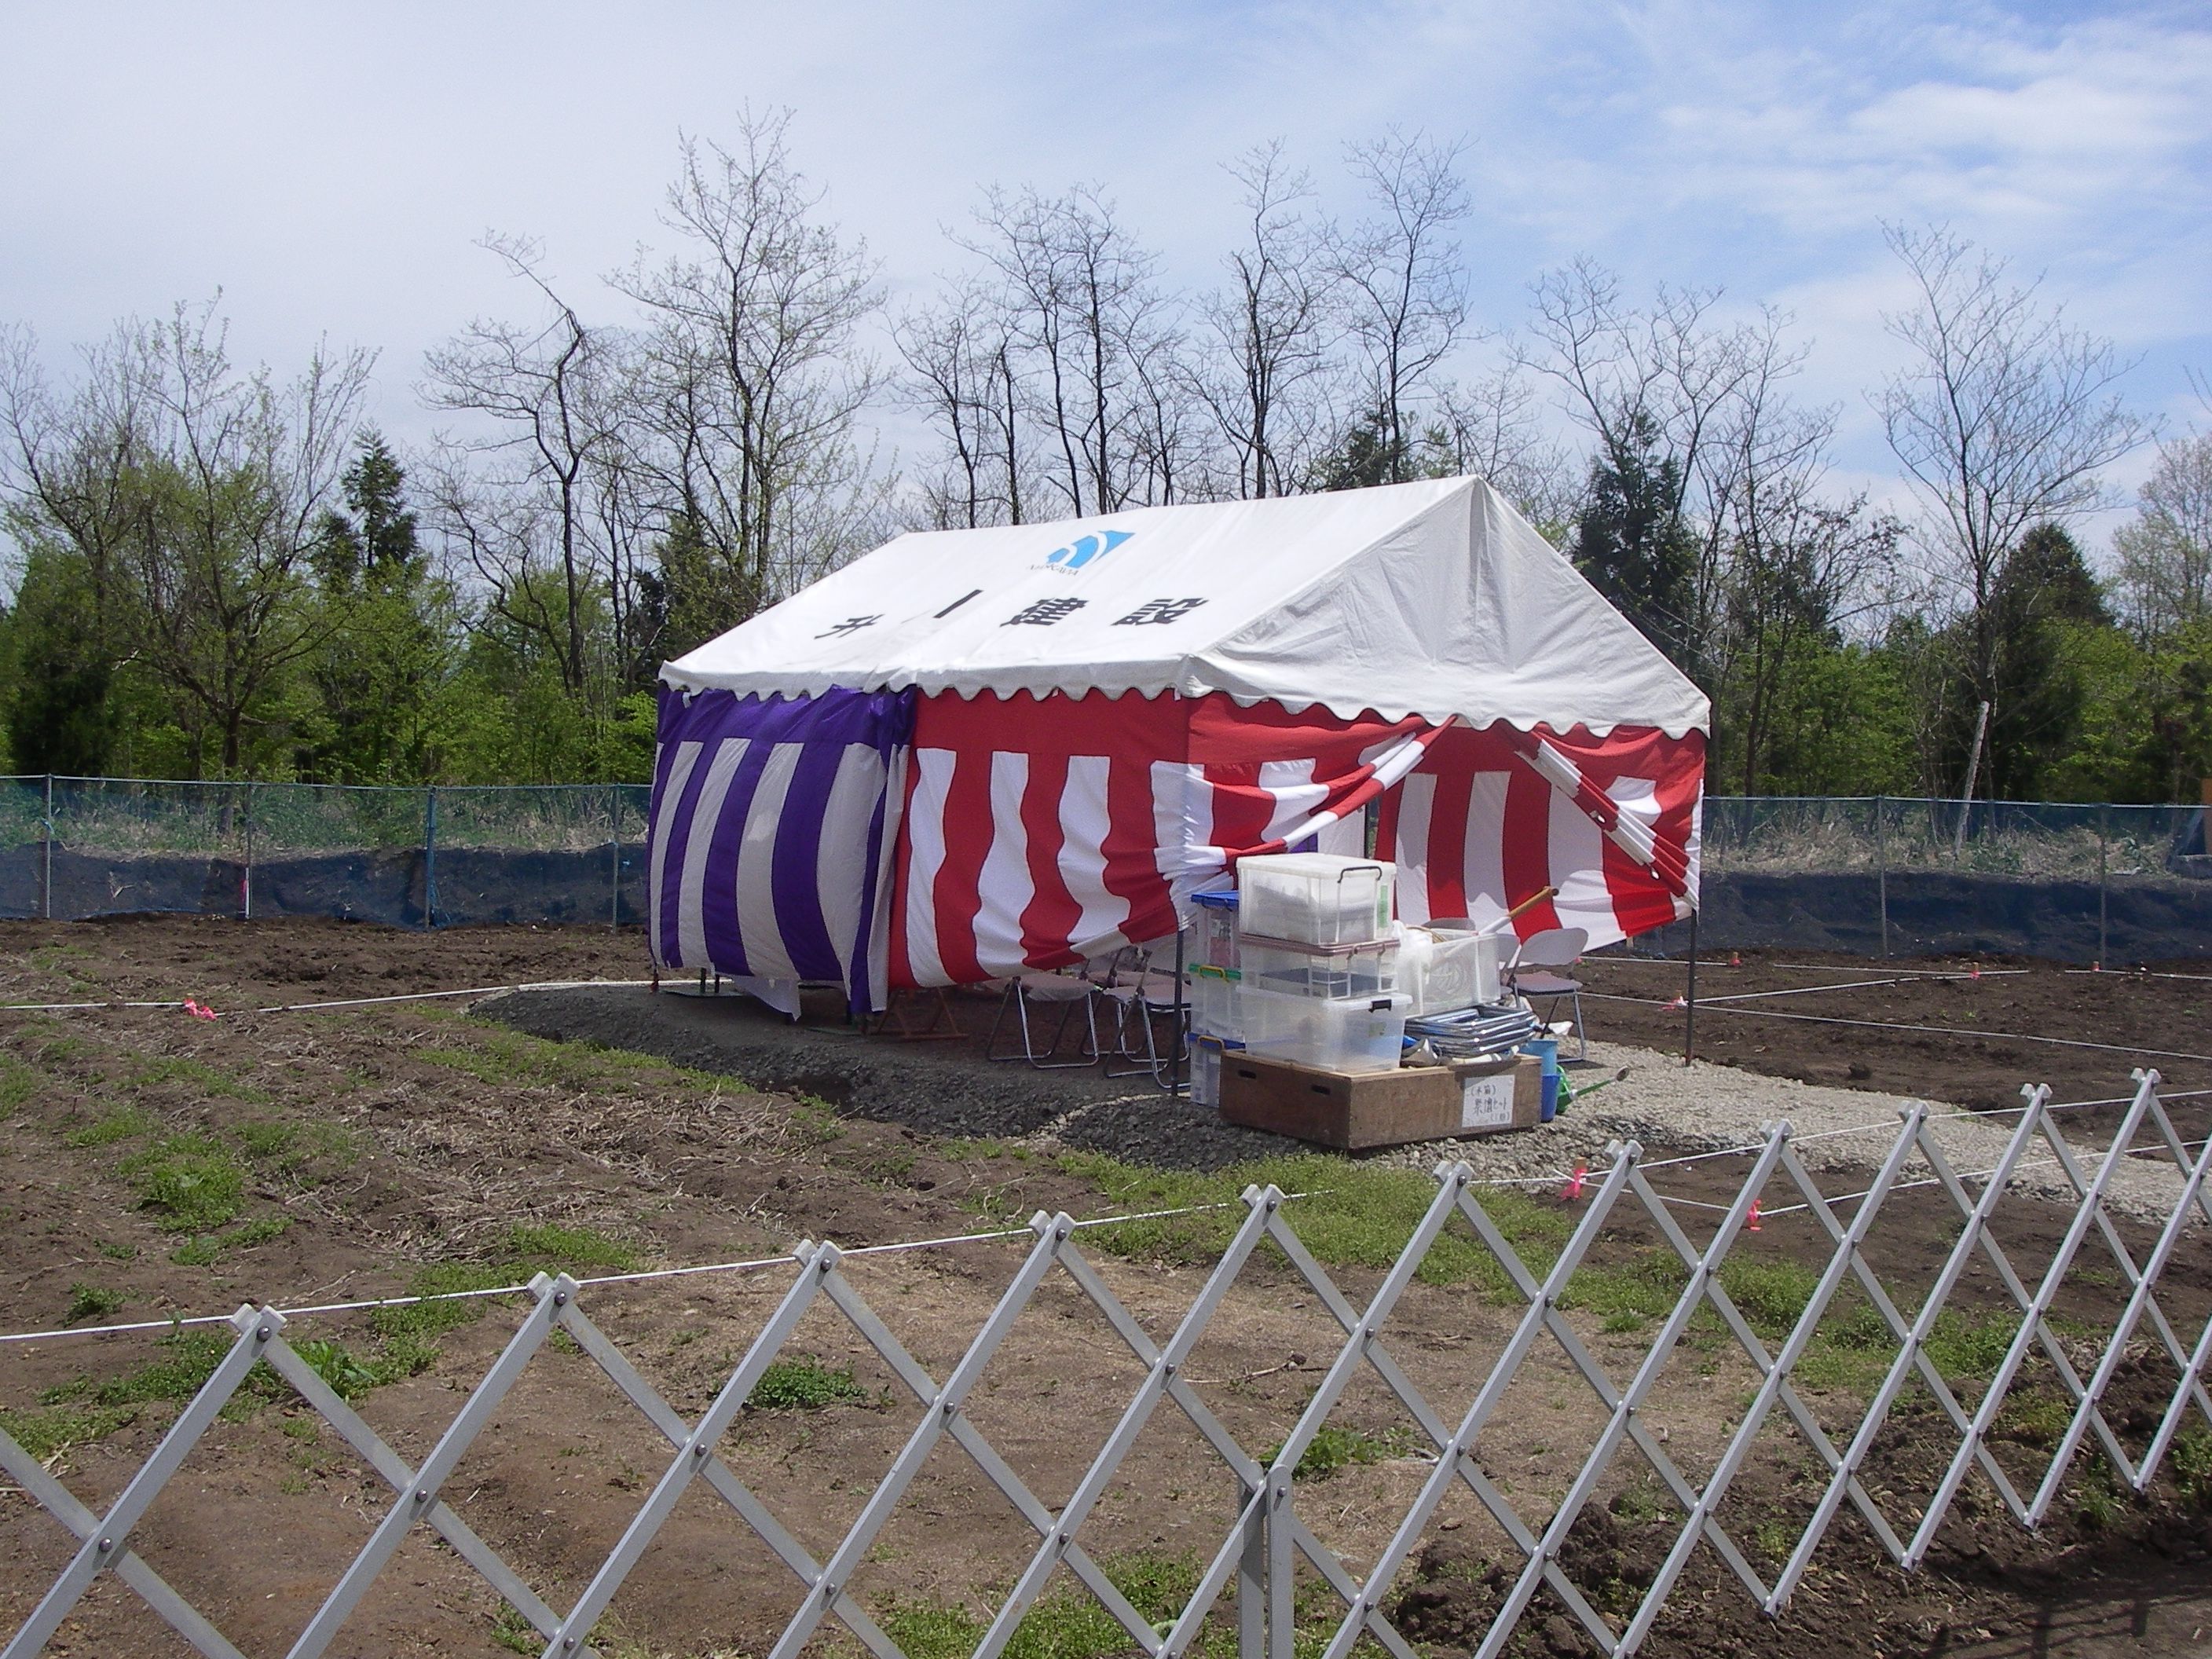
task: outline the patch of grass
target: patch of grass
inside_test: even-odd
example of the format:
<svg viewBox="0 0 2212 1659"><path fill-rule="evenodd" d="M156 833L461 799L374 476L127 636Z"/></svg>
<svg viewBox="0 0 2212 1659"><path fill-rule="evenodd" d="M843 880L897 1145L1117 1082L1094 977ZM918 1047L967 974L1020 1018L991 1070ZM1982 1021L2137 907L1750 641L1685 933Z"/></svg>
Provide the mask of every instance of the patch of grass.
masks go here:
<svg viewBox="0 0 2212 1659"><path fill-rule="evenodd" d="M2179 1431L2169 1446L2168 1468L2183 1501L2202 1510L2212 1510L2212 1431L2197 1425Z"/></svg>
<svg viewBox="0 0 2212 1659"><path fill-rule="evenodd" d="M2040 1388L2015 1391L2004 1404L1993 1425L1994 1431L2037 1447L2053 1447L2066 1430L2074 1413L2070 1403L2054 1390Z"/></svg>
<svg viewBox="0 0 2212 1659"><path fill-rule="evenodd" d="M0 1112L11 1112L27 1103L36 1093L42 1080L35 1069L11 1055L0 1054Z"/></svg>
<svg viewBox="0 0 2212 1659"><path fill-rule="evenodd" d="M176 1330L159 1340L157 1358L137 1370L101 1382L82 1375L42 1395L41 1404L54 1405L82 1401L102 1407L125 1407L153 1403L184 1404L204 1386L233 1345L234 1336L222 1330L197 1328Z"/></svg>
<svg viewBox="0 0 2212 1659"><path fill-rule="evenodd" d="M1054 1590L1040 1598L1023 1619L1004 1650L1007 1659L1099 1659L1130 1652L1135 1645L1127 1632L1087 1592L1073 1588ZM964 1606L903 1597L878 1612L878 1623L911 1659L962 1659L975 1648L987 1626ZM1195 1561L1139 1553L1103 1561L1103 1572L1140 1614L1158 1628L1178 1613L1195 1589L1200 1572ZM1234 1633L1225 1626L1208 1629L1194 1650L1206 1659L1225 1659L1234 1650ZM1300 1617L1299 1651L1317 1650L1328 1626Z"/></svg>
<svg viewBox="0 0 2212 1659"><path fill-rule="evenodd" d="M70 1285L70 1298L64 1317L64 1323L74 1323L82 1319L109 1317L121 1310L127 1304L127 1297L118 1290L80 1281Z"/></svg>
<svg viewBox="0 0 2212 1659"><path fill-rule="evenodd" d="M2093 1530L2107 1530L2118 1522L2124 1513L2125 1504L2101 1458L2092 1462L2084 1475L2076 1498L2075 1514L2084 1527Z"/></svg>
<svg viewBox="0 0 2212 1659"><path fill-rule="evenodd" d="M1291 1474L1294 1480L1322 1480L1330 1479L1348 1466L1373 1464L1405 1453L1411 1445L1411 1435L1403 1427L1392 1427L1378 1437L1354 1428L1323 1425L1303 1453ZM1279 1443L1263 1457L1262 1462L1272 1464L1283 1448Z"/></svg>
<svg viewBox="0 0 2212 1659"><path fill-rule="evenodd" d="M1436 1196L1436 1184L1424 1174L1401 1167L1358 1163L1316 1153L1285 1154L1209 1174L1145 1167L1095 1152L1066 1152L1050 1160L1058 1170L1091 1182L1115 1207L1144 1210L1215 1205L1214 1210L1085 1230L1085 1243L1116 1255L1163 1258L1194 1266L1212 1263L1247 1214L1238 1198L1247 1184L1273 1184L1288 1194L1305 1194L1288 1211L1294 1232L1324 1265L1389 1267ZM1545 1273L1573 1229L1573 1214L1509 1188L1486 1188L1477 1200L1534 1273ZM1504 1272L1462 1224L1441 1234L1418 1273L1432 1285L1474 1281L1501 1297L1512 1296Z"/></svg>
<svg viewBox="0 0 2212 1659"><path fill-rule="evenodd" d="M502 1601L493 1618L493 1639L499 1645L519 1654L535 1656L542 1652L545 1642L524 1614L509 1604Z"/></svg>
<svg viewBox="0 0 2212 1659"><path fill-rule="evenodd" d="M204 1387L235 1343L235 1334L223 1328L177 1329L160 1340L155 1358L135 1370L102 1381L83 1375L45 1393L31 1431L66 1444L86 1443L136 1419L140 1408L151 1405L185 1406ZM295 1351L339 1396L349 1401L422 1369L414 1349L404 1344L387 1344L373 1358L362 1359L335 1340L305 1340L292 1343ZM224 1408L223 1416L234 1419L296 1397L292 1386L265 1364L255 1364Z"/></svg>
<svg viewBox="0 0 2212 1659"><path fill-rule="evenodd" d="M1687 1273L1672 1255L1655 1249L1638 1253L1623 1261L1582 1266L1573 1275L1559 1301L1562 1308L1595 1312L1603 1322L1630 1315L1640 1322L1663 1320L1676 1304L1687 1281Z"/></svg>
<svg viewBox="0 0 2212 1659"><path fill-rule="evenodd" d="M640 1267L642 1258L635 1248L588 1226L551 1224L513 1226L506 1235L505 1246L514 1264L530 1272L567 1273L576 1275L632 1272Z"/></svg>
<svg viewBox="0 0 2212 1659"><path fill-rule="evenodd" d="M169 1231L191 1232L212 1231L232 1219L244 1203L244 1172L220 1146L203 1134L171 1135L124 1161L119 1171L134 1181L142 1206L155 1212L158 1224Z"/></svg>
<svg viewBox="0 0 2212 1659"><path fill-rule="evenodd" d="M0 1409L0 1428L15 1440L33 1460L42 1462L77 1446L95 1443L135 1419L137 1413L134 1408L68 1404L27 1411Z"/></svg>
<svg viewBox="0 0 2212 1659"><path fill-rule="evenodd" d="M251 1248L283 1235L291 1226L291 1218L279 1214L252 1218L223 1233L195 1234L170 1255L170 1261L177 1265L193 1267L213 1266L230 1250Z"/></svg>
<svg viewBox="0 0 2212 1659"><path fill-rule="evenodd" d="M40 1065L59 1064L82 1058L94 1052L94 1046L88 1039L74 1036L63 1036L42 1043L36 1055Z"/></svg>
<svg viewBox="0 0 2212 1659"><path fill-rule="evenodd" d="M503 1237L504 1252L495 1261L438 1262L420 1270L408 1281L405 1295L419 1297L442 1297L526 1284L538 1272L577 1275L632 1271L641 1265L642 1256L634 1247L587 1226L543 1224L514 1226ZM428 1368L437 1358L434 1337L481 1318L487 1298L475 1297L459 1300L430 1300L374 1309L368 1316L370 1327L382 1340L382 1364L407 1363L409 1375Z"/></svg>
<svg viewBox="0 0 2212 1659"><path fill-rule="evenodd" d="M1626 1487L1614 1497L1608 1506L1613 1516L1633 1524L1642 1524L1655 1521L1673 1512L1649 1487L1639 1485Z"/></svg>
<svg viewBox="0 0 2212 1659"><path fill-rule="evenodd" d="M801 1093L794 1097L788 1109L791 1119L806 1136L808 1144L817 1146L826 1145L842 1138L845 1130L835 1106L816 1096Z"/></svg>
<svg viewBox="0 0 2212 1659"><path fill-rule="evenodd" d="M1796 1547L1798 1534L1790 1526L1778 1519L1769 1517L1755 1523L1750 1529L1750 1540L1771 1562L1785 1563Z"/></svg>
<svg viewBox="0 0 2212 1659"><path fill-rule="evenodd" d="M278 1171L295 1174L318 1164L345 1168L360 1156L356 1140L342 1125L321 1121L302 1124L272 1119L247 1119L233 1125L228 1132L248 1158L264 1167Z"/></svg>
<svg viewBox="0 0 2212 1659"><path fill-rule="evenodd" d="M64 1134L65 1144L76 1148L94 1148L137 1138L160 1127L159 1120L135 1104L114 1108L91 1124Z"/></svg>
<svg viewBox="0 0 2212 1659"><path fill-rule="evenodd" d="M140 1061L127 1076L130 1085L141 1088L180 1084L205 1095L258 1103L268 1101L268 1095L230 1073L190 1057L172 1055L155 1057Z"/></svg>
<svg viewBox="0 0 2212 1659"><path fill-rule="evenodd" d="M819 1411L834 1405L873 1403L872 1392L856 1382L851 1366L830 1367L815 1358L802 1356L773 1362L762 1375L748 1398L748 1404L759 1409Z"/></svg>
<svg viewBox="0 0 2212 1659"><path fill-rule="evenodd" d="M477 1319L484 1306L481 1298L459 1301L433 1301L376 1308L368 1316L371 1328L386 1340L404 1340L418 1342ZM458 1292L488 1290L522 1282L514 1269L504 1264L463 1262L434 1264L416 1273L408 1283L405 1294L416 1297L451 1296Z"/></svg>
<svg viewBox="0 0 2212 1659"><path fill-rule="evenodd" d="M1954 1383L1965 1379L1986 1379L1995 1375L2017 1330L2019 1321L1995 1315L1979 1318L1948 1310L1939 1315L1925 1344L1925 1352L1947 1380Z"/></svg>
<svg viewBox="0 0 2212 1659"><path fill-rule="evenodd" d="M1819 1284L1820 1274L1808 1267L1787 1260L1731 1256L1723 1261L1717 1273L1723 1289L1758 1335L1771 1344L1785 1340L1804 1313Z"/></svg>

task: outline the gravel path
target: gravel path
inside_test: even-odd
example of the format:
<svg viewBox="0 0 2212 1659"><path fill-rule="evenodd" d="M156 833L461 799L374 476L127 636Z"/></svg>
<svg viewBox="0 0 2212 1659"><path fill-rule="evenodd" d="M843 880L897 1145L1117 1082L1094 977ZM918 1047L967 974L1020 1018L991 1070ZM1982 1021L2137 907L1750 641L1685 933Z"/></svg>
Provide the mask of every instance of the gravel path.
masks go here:
<svg viewBox="0 0 2212 1659"><path fill-rule="evenodd" d="M539 1036L599 1042L744 1079L760 1089L816 1095L856 1115L903 1123L924 1133L1060 1145L1157 1165L1213 1170L1282 1152L1294 1142L1224 1124L1213 1114L1128 1080L1103 1080L1094 1069L1039 1072L1018 1065L987 1065L962 1045L907 1044L864 1038L843 1027L791 1026L746 999L700 1000L613 986L507 994L478 1005L483 1015ZM1463 1158L1486 1180L1562 1181L1578 1162L1596 1165L1613 1140L1639 1140L1657 1158L1748 1146L1776 1119L1791 1122L1802 1159L1814 1170L1871 1170L1893 1145L1907 1099L1872 1091L1809 1085L1701 1062L1685 1068L1677 1058L1642 1048L1591 1042L1589 1065L1571 1073L1583 1085L1613 1078L1553 1123L1530 1132L1419 1144L1368 1156L1422 1169ZM1935 1102L1930 1133L1962 1176L1990 1170L2002 1156L2014 1119L1959 1115L1960 1108ZM2179 1198L2181 1178L2169 1162L2133 1159L2115 1176L2110 1196L2115 1207L2142 1221L2163 1221ZM2064 1200L2073 1192L2048 1148L2033 1149L2014 1182L2017 1192ZM2076 1154L2093 1173L2096 1152L2085 1144ZM1916 1158L1905 1178L1927 1175ZM2110 1093L2132 1088L2122 1076Z"/></svg>

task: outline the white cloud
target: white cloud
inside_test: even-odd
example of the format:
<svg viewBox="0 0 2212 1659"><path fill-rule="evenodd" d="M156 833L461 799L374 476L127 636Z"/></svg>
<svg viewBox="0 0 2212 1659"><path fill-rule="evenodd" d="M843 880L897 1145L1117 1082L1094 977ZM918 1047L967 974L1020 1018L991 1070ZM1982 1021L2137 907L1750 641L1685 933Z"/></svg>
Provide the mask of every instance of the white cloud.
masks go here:
<svg viewBox="0 0 2212 1659"><path fill-rule="evenodd" d="M1925 0L1838 11L1702 0L1505 5L1502 0L1129 0L1115 7L993 3L925 8L842 0L777 8L664 3L611 11L544 0L528 6L388 5L330 14L265 4L208 12L142 5L6 13L0 46L15 70L0 120L9 210L0 219L0 320L27 320L54 343L99 333L113 317L224 288L246 350L295 362L319 333L383 346L383 418L403 433L427 425L408 398L422 349L469 315L518 303L471 240L489 228L541 235L562 278L580 289L659 233L653 216L680 128L727 137L741 102L795 106L794 144L845 227L867 236L896 293L916 293L956 260L939 229L963 219L982 183L1103 181L1183 283L1211 280L1235 191L1218 164L1280 133L1346 209L1340 147L1392 124L1466 136L1477 212L1462 238L1480 314L1514 324L1538 271L1581 252L1621 269L1632 285L1724 283L1736 300L1778 299L1817 343L1803 390L1845 406L1845 465L1874 478L1887 464L1860 395L1891 358L1879 315L1902 295L1880 241L1881 221L1944 219L2048 278L2077 319L2144 355L2142 401L2179 404L2186 364L2212 365L2212 31L2139 15L2043 23Z"/></svg>

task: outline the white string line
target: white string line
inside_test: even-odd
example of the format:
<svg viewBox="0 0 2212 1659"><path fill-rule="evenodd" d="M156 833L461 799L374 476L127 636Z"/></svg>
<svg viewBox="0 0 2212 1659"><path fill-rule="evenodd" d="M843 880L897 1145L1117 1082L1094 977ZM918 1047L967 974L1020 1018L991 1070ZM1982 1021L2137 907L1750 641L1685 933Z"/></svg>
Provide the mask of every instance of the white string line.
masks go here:
<svg viewBox="0 0 2212 1659"><path fill-rule="evenodd" d="M1699 1006L1740 1002L1745 1000L1794 996L1860 988L1874 988L1922 982L1925 980L1966 981L1980 976L1962 973L1938 975L1932 975L1857 981L1832 984L1802 986L1701 998Z"/></svg>
<svg viewBox="0 0 2212 1659"><path fill-rule="evenodd" d="M275 1309L285 1319L520 1294L529 1290L526 1282L503 1285ZM586 1277L574 1281L581 1287L643 1283L708 1273L756 1271L791 1264L793 1257L788 1255ZM17 1343L66 1337L108 1335L229 1323L234 1315L222 1314L0 1334L0 1343ZM1036 1237L1029 1227L1022 1227L860 1246L839 1251L846 1258L894 1255L921 1249ZM1079 1230L1237 1208L1241 1199L1152 1211L1120 1213L1075 1221L1072 1225ZM1284 1194L1286 1202L1324 1195L1333 1188Z"/></svg>
<svg viewBox="0 0 2212 1659"><path fill-rule="evenodd" d="M2143 969L2061 969L2066 976L2092 976L2117 980L2161 979L2212 984L2212 975L2186 974Z"/></svg>
<svg viewBox="0 0 2212 1659"><path fill-rule="evenodd" d="M653 984L652 980L598 980L524 982L448 990L395 994L373 997L264 1006L233 1012L269 1013L344 1009L406 1001L486 995L511 992L597 988L631 988ZM0 1012L40 1012L123 1010L176 1010L186 1007L187 1000L151 1001L108 1001L40 1004L0 1004Z"/></svg>
<svg viewBox="0 0 2212 1659"><path fill-rule="evenodd" d="M2212 1055L2000 1031L1848 1018L1841 1017L1796 1014L1778 1011L1747 1010L1725 1006L1712 1007L1713 1012L1741 1016L1862 1028L1974 1037L1990 1041L2023 1042L2106 1052L2212 1063ZM1644 999L1585 990L1582 994L1595 1000L1626 1002L1656 1010L1667 1010L1671 1005L1650 1002Z"/></svg>
<svg viewBox="0 0 2212 1659"><path fill-rule="evenodd" d="M1760 968L1833 973L1856 971L1850 965L1838 963L1735 963L1700 955L1697 963L1701 969L1747 972ZM2039 970L2027 969L1916 969L1896 968L1880 970L1901 979L1928 978L2027 976ZM1593 952L1582 960L1603 966L1640 965L1686 968L1689 958L1599 954ZM2087 973L2094 970L2060 970L2068 973ZM2111 970L2109 976L2121 977L2119 970ZM2172 977L2195 977L2185 975L2166 975Z"/></svg>

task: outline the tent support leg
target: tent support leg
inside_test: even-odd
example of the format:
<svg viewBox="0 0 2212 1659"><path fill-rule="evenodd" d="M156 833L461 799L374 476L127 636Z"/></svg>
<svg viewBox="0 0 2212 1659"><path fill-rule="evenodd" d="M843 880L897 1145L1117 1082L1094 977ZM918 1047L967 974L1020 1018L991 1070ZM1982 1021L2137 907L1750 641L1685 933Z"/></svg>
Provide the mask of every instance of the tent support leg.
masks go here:
<svg viewBox="0 0 2212 1659"><path fill-rule="evenodd" d="M1693 908L1690 919L1687 984L1686 994L1686 1009L1684 1064L1686 1068L1694 1059L1694 1026L1697 1000L1697 972L1698 949L1698 911Z"/></svg>

